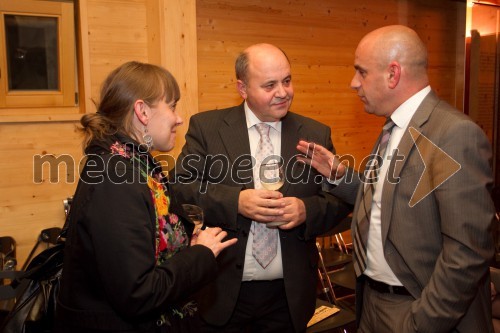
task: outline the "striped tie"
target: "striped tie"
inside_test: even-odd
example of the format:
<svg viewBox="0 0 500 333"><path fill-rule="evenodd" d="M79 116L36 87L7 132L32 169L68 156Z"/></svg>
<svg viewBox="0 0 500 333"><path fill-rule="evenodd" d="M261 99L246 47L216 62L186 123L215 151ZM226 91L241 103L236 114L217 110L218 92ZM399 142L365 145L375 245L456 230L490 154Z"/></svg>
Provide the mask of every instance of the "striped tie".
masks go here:
<svg viewBox="0 0 500 333"><path fill-rule="evenodd" d="M369 170L366 171L369 175L366 180L368 184L364 185L364 192L357 213L357 224L354 237L354 266L357 276L360 276L365 270L367 266L367 249L369 226L369 221L371 210L373 196L378 178L378 173L381 166L382 165L375 162L369 163ZM389 117L385 124L384 124L376 157L378 161L382 161L384 157L393 127L395 125Z"/></svg>

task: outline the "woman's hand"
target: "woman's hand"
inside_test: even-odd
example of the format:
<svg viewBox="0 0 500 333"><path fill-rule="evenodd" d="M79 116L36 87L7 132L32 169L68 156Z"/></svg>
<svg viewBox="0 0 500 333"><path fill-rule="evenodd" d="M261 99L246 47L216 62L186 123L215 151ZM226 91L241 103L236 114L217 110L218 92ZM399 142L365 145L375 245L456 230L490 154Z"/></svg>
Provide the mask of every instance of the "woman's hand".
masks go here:
<svg viewBox="0 0 500 333"><path fill-rule="evenodd" d="M202 245L207 247L213 252L215 257L224 249L230 246L235 244L237 242L237 238L230 239L225 241L221 241L227 236L227 232L223 231L218 227L211 227L200 231L197 235L193 235L191 245Z"/></svg>

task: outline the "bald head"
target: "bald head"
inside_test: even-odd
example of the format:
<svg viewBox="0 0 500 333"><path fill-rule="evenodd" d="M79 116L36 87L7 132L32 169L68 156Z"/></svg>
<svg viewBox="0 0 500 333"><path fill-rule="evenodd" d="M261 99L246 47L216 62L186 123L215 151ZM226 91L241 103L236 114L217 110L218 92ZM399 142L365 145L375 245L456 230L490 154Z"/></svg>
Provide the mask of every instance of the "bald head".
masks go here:
<svg viewBox="0 0 500 333"><path fill-rule="evenodd" d="M270 44L255 44L244 50L237 59L235 65L237 78L236 87L241 96L250 109L257 117L261 121L278 121L286 115L291 105L294 93L292 84L290 64L288 59L282 50L275 46Z"/></svg>
<svg viewBox="0 0 500 333"><path fill-rule="evenodd" d="M236 78L243 81L247 83L249 67L250 63L255 62L266 61L266 59L277 57L285 57L288 64L290 64L288 58L283 50L271 44L263 43L252 45L246 49L240 54L236 60L235 66Z"/></svg>
<svg viewBox="0 0 500 333"><path fill-rule="evenodd" d="M392 61L396 61L404 67L409 75L414 79L427 77L427 51L424 44L415 31L405 26L399 25L393 25L377 29L367 34L359 43L358 48L364 47L368 49L380 66L385 67Z"/></svg>
<svg viewBox="0 0 500 333"><path fill-rule="evenodd" d="M429 85L427 73L427 52L425 46L414 30L398 24L377 29L367 34L359 43L355 53L354 65L356 72L351 82L351 87L356 90L365 106L365 111L375 115L388 117L403 103L409 98L424 88Z"/></svg>

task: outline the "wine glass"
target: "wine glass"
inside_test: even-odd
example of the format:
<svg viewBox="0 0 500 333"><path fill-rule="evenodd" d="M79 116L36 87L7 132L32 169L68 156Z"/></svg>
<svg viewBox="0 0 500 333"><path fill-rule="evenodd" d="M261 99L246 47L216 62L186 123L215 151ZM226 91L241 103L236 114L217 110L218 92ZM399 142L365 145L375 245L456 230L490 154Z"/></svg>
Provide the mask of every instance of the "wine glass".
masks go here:
<svg viewBox="0 0 500 333"><path fill-rule="evenodd" d="M203 227L204 217L203 209L200 207L196 205L188 204L182 204L182 207L186 213L190 220L194 225L193 234L193 236L197 236L197 235L202 228Z"/></svg>
<svg viewBox="0 0 500 333"><path fill-rule="evenodd" d="M276 160L269 160L271 161L261 163L259 173L260 182L263 188L270 190L277 191L283 186L284 182L284 175L283 166L281 162ZM288 223L281 221L276 221L267 223L266 224L267 227L275 227Z"/></svg>

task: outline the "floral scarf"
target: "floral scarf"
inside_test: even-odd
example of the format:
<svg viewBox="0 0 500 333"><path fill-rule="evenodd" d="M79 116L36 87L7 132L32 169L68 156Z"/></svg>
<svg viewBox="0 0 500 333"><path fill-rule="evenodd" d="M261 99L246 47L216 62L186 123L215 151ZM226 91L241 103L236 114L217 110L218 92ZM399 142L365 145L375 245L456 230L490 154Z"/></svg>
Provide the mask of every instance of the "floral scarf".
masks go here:
<svg viewBox="0 0 500 333"><path fill-rule="evenodd" d="M152 200L155 208L156 220L156 247L155 256L156 264L160 265L177 253L189 245L189 238L183 224L181 223L177 215L169 211L170 203L170 197L166 185L166 181L159 164L155 162L149 154L141 153L135 149L133 145L124 144L117 141L110 146L111 154L123 156L136 166L139 166L141 181L146 181L151 194ZM190 302L178 308L174 307L171 308L171 314L183 318L187 315L192 315L196 310L196 302ZM170 322L166 316L162 315L158 322L159 325Z"/></svg>
<svg viewBox="0 0 500 333"><path fill-rule="evenodd" d="M112 154L119 155L129 160L134 164L139 166L139 170L143 181L146 180L149 189L151 193L153 203L155 207L156 219L156 247L155 258L158 266L184 248L188 246L189 240L185 229L182 223L178 223L179 219L177 215L169 212L170 199L163 175L160 167L149 158L147 154L141 154L134 151L130 146L117 141L110 147Z"/></svg>

